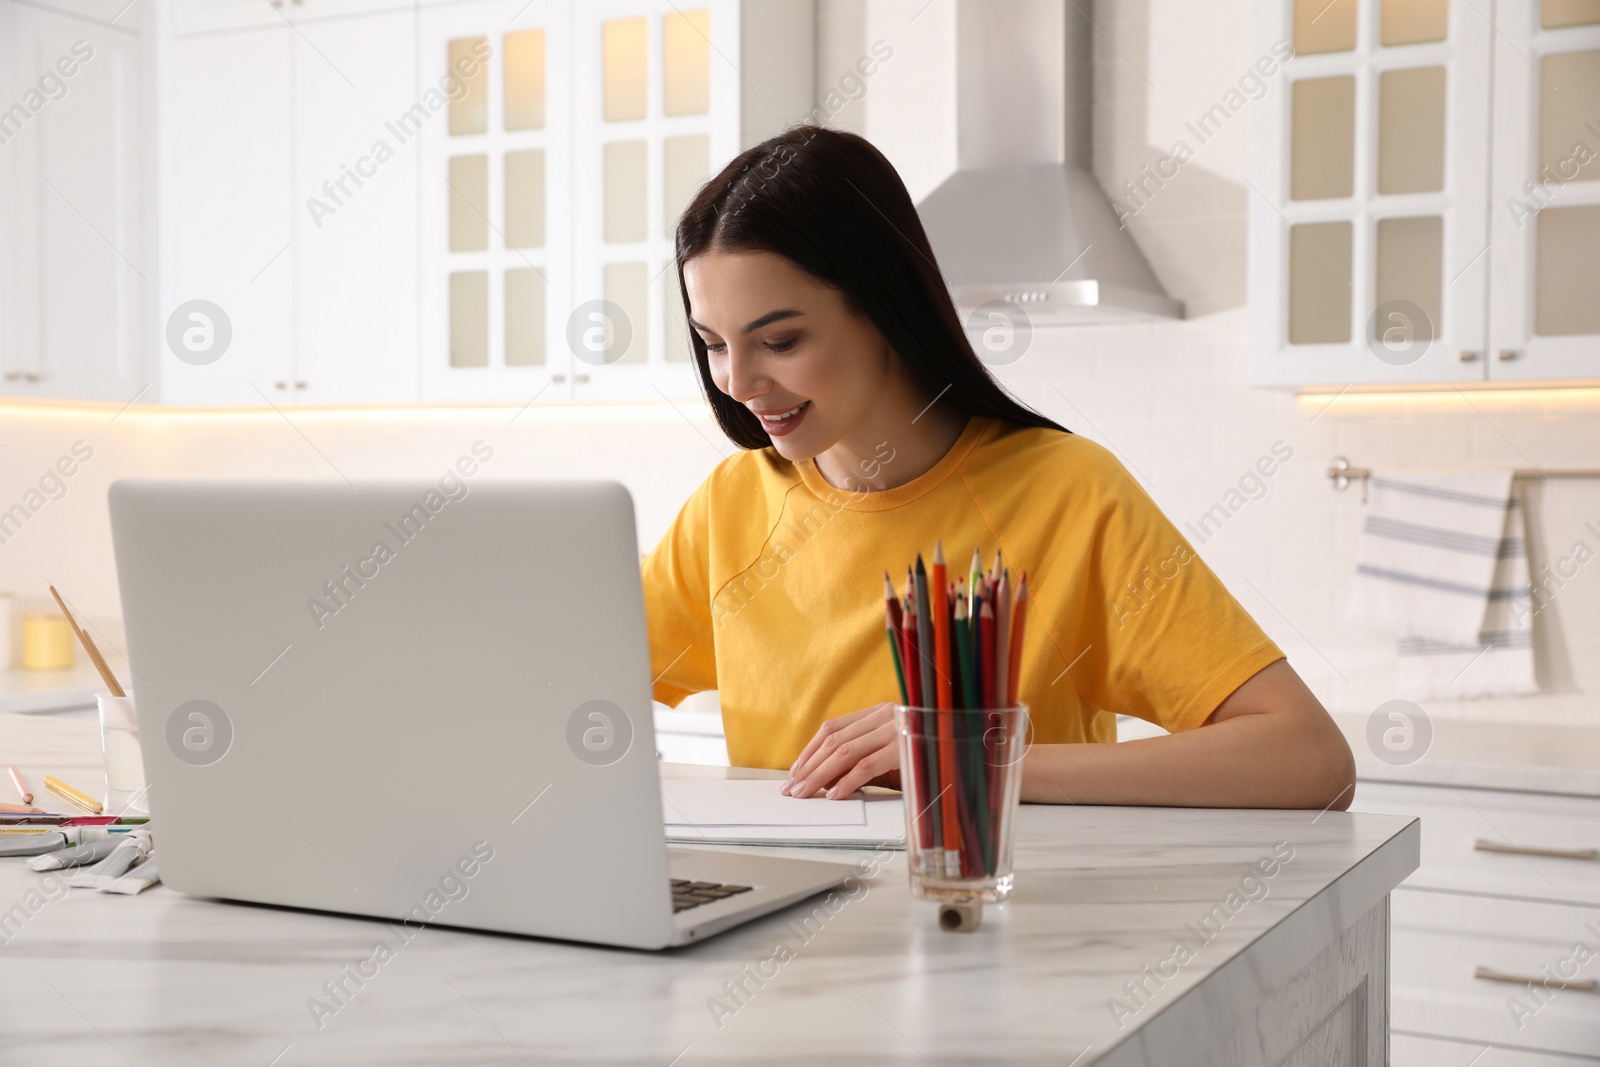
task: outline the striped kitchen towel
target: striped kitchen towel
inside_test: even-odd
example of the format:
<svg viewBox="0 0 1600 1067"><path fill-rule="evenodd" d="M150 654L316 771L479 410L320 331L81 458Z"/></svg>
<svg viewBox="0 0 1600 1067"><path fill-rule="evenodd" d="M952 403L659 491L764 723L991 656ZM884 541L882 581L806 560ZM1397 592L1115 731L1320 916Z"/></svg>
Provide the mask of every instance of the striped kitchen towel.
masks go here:
<svg viewBox="0 0 1600 1067"><path fill-rule="evenodd" d="M1417 699L1448 699L1536 692L1524 515L1509 471L1374 472L1371 478L1372 503L1363 528L1350 615L1354 619L1397 634L1399 695Z"/></svg>

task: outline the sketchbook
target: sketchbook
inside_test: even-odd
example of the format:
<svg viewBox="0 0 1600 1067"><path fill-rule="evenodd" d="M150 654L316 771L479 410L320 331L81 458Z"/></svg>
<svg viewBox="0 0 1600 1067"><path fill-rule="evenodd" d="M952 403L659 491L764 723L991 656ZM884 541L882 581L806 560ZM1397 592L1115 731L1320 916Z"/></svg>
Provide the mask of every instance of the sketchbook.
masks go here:
<svg viewBox="0 0 1600 1067"><path fill-rule="evenodd" d="M903 848L905 836L904 806L900 795L872 795L844 801L787 798L778 793L780 780L667 779L661 781L666 837L669 842L857 849L882 847Z"/></svg>

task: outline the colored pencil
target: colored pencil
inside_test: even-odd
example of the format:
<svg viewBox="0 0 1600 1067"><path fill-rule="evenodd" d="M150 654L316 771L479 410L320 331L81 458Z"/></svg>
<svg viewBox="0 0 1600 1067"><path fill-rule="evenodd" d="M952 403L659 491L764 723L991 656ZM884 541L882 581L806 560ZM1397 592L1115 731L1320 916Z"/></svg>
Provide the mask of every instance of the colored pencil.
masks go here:
<svg viewBox="0 0 1600 1067"><path fill-rule="evenodd" d="M921 684L919 705L924 708L932 707L936 689L935 676L937 668L934 657L935 646L928 576L920 553L915 561L914 586L917 608L917 633ZM943 830L942 809L936 814L931 805L940 796L942 776L938 750L936 729L929 729L927 715L923 712L921 726L926 750L929 799L924 806L932 827L933 850L936 874L943 869Z"/></svg>
<svg viewBox="0 0 1600 1067"><path fill-rule="evenodd" d="M994 708L1009 702L1009 666L1011 619L1011 599L1008 573L1002 569L998 577L994 603L996 624L995 641L995 665Z"/></svg>
<svg viewBox="0 0 1600 1067"><path fill-rule="evenodd" d="M932 603L930 599L928 577L920 553L916 559L914 575L916 601L918 606L917 629L920 652L919 664L922 684L921 689L923 707L934 707L936 659L932 617Z"/></svg>
<svg viewBox="0 0 1600 1067"><path fill-rule="evenodd" d="M915 613L914 590L908 581L907 599L900 610L897 628L891 639L897 641L900 660L912 668L904 671L902 689L906 706L907 729L910 733L910 766L902 768L903 787L918 796L921 809L913 813L920 851L925 855L933 846L933 820L927 809L927 764L922 739L921 713L917 710L919 673L915 668L917 661L915 627L912 623ZM914 783L914 789L906 788Z"/></svg>
<svg viewBox="0 0 1600 1067"><path fill-rule="evenodd" d="M935 822L927 809L927 766L921 712L916 710L920 703L920 682L919 657L916 636L916 604L914 578L908 565L905 601L901 614L900 638L902 662L906 665L906 688L908 695L907 727L910 732L911 767L902 769L902 774L913 780L920 807L914 814L920 849L925 856L934 846L933 830Z"/></svg>
<svg viewBox="0 0 1600 1067"><path fill-rule="evenodd" d="M885 569L884 574L885 608L885 628L892 655L902 703L910 704L910 697L900 651L901 609L888 573Z"/></svg>
<svg viewBox="0 0 1600 1067"><path fill-rule="evenodd" d="M941 542L936 541L933 562L931 615L934 627L935 662L938 669L938 710L949 712L954 706L952 675L950 604L946 562ZM941 808L947 876L956 876L960 868L961 833L956 788L944 790ZM949 786L956 786L956 759L953 717L948 714L937 715L939 781Z"/></svg>
<svg viewBox="0 0 1600 1067"><path fill-rule="evenodd" d="M9 776L23 804L29 805L33 804L33 795L17 766L9 766Z"/></svg>
<svg viewBox="0 0 1600 1067"><path fill-rule="evenodd" d="M995 874L996 858L995 829L998 821L994 817L990 786L989 751L993 711L980 712L978 727L983 732L973 748L973 769L978 812L978 826L982 848L985 874ZM981 606L978 632L980 638L983 680L985 693L980 708L993 709L998 705L996 670L996 623L991 592L991 599L985 599Z"/></svg>
<svg viewBox="0 0 1600 1067"><path fill-rule="evenodd" d="M1010 635L1011 645L1009 652L1007 706L1015 706L1017 701L1019 674L1028 603L1028 591L1025 571L1020 574L1013 611L1012 630Z"/></svg>
<svg viewBox="0 0 1600 1067"><path fill-rule="evenodd" d="M973 815L975 799L971 791L973 782L970 757L971 748L967 714L952 714L950 718L955 739L957 761L958 811L963 837L960 859L961 876L971 878L981 873L974 861L974 848L978 843ZM975 707L976 697L970 653L972 641L965 593L958 582L954 611L954 629L960 688L959 708L963 711Z"/></svg>
<svg viewBox="0 0 1600 1067"><path fill-rule="evenodd" d="M1010 686L1010 658L1012 623L1012 596L1008 569L998 566L997 584L992 598L995 613L994 638L994 694L991 708L1009 707L1013 704ZM991 711L985 738L985 768L989 775L988 785L991 834L989 859L992 872L998 849L1000 761L998 754L1004 738L1003 713Z"/></svg>
<svg viewBox="0 0 1600 1067"><path fill-rule="evenodd" d="M920 704L920 687L921 675L916 642L916 607L914 583L908 566L908 576L902 611L899 637L901 659L905 667L907 704L914 707Z"/></svg>
<svg viewBox="0 0 1600 1067"><path fill-rule="evenodd" d="M72 804L92 814L100 814L103 810L102 805L91 797L70 786L53 776L47 775L43 779L47 788Z"/></svg>
<svg viewBox="0 0 1600 1067"><path fill-rule="evenodd" d="M968 593L968 624L975 635L977 625L977 599L980 594L980 587L983 575L980 549L975 548L969 570Z"/></svg>
<svg viewBox="0 0 1600 1067"><path fill-rule="evenodd" d="M69 624L69 627L77 638L105 683L110 694L115 697L125 697L125 692L112 672L91 637L80 627L63 599L52 584L48 588Z"/></svg>

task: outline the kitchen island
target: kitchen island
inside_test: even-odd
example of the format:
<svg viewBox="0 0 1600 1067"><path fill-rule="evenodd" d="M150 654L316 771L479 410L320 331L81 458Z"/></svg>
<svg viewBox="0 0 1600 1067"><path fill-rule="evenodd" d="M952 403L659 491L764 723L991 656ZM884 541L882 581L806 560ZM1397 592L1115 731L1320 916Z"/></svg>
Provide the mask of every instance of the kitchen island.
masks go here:
<svg viewBox="0 0 1600 1067"><path fill-rule="evenodd" d="M381 921L187 898L161 885L131 898L75 889L58 893L19 860L0 860L0 971L6 986L2 1059L8 1064L598 1064L843 1064L1262 1065L1380 1065L1387 1061L1389 892L1419 865L1419 822L1406 817L1309 811L1235 811L1023 805L1019 818L1016 892L972 933L941 933L932 905L909 896L903 852L828 852L823 858L858 863L861 877L831 896L819 896L686 949L646 953L432 927L410 932ZM17 762L35 784L48 772L92 789L100 768L94 723L0 714L0 762ZM764 773L663 765L674 775ZM448 802L472 804L471 778L458 776L459 791Z"/></svg>

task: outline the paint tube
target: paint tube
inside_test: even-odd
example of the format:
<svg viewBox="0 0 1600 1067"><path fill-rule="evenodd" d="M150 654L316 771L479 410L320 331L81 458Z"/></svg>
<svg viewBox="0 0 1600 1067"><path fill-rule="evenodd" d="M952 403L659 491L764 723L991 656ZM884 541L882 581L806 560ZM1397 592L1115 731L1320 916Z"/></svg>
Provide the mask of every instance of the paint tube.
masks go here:
<svg viewBox="0 0 1600 1067"><path fill-rule="evenodd" d="M69 886L80 888L99 888L121 876L138 860L148 854L152 847L150 831L139 829L123 835L116 848L104 859L92 866L68 876L66 880Z"/></svg>
<svg viewBox="0 0 1600 1067"><path fill-rule="evenodd" d="M144 861L131 869L128 873L108 884L100 887L100 892L105 892L128 895L135 895L155 884L160 880L156 859L153 850Z"/></svg>
<svg viewBox="0 0 1600 1067"><path fill-rule="evenodd" d="M0 857L34 857L60 850L67 846L66 837L59 831L51 831L43 833L20 835L6 835L0 838Z"/></svg>
<svg viewBox="0 0 1600 1067"><path fill-rule="evenodd" d="M108 837L62 849L49 854L35 856L26 862L33 871L47 871L96 863L108 856L121 842L122 836Z"/></svg>

